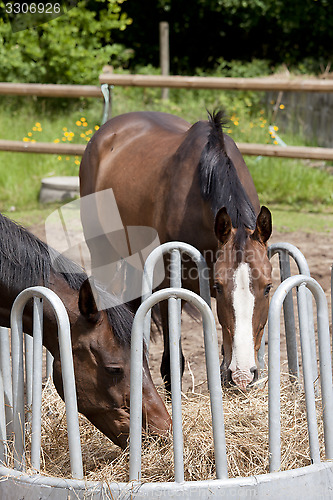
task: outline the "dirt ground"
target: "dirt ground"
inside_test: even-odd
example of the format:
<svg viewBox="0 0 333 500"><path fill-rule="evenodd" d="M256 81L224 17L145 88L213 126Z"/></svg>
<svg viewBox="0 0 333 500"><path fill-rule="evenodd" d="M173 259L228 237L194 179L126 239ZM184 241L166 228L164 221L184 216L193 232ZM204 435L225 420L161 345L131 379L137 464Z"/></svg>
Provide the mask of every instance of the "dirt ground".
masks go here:
<svg viewBox="0 0 333 500"><path fill-rule="evenodd" d="M312 277L318 281L324 290L328 301L328 305L330 309L330 286L331 266L333 262L333 231L329 233L317 233L319 234L301 232L293 233L284 233L274 232L269 243L288 242L298 247L307 260ZM185 371L183 379L183 392L193 389L197 392L206 391L206 374L202 327L201 323L191 317L184 311L182 317L182 345L185 358ZM154 381L158 386L162 382L160 377L159 370L163 348L162 337L157 335L155 341L151 343L150 354L150 366ZM274 286L271 295L279 284L278 256L272 258ZM37 225L29 229L42 239L46 239L44 226ZM214 299L212 306L215 315L219 342L221 345L221 328L217 320ZM284 338L281 334L281 346L282 358L286 359ZM292 265L292 273L297 273L296 267Z"/></svg>

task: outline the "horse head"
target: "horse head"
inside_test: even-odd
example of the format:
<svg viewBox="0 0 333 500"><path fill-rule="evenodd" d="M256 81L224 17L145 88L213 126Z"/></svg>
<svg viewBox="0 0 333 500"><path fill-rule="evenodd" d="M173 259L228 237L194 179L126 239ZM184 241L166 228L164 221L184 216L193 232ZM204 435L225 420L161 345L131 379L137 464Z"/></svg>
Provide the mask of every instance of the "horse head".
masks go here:
<svg viewBox="0 0 333 500"><path fill-rule="evenodd" d="M76 319L71 318L73 355L77 393L78 409L100 430L116 444L123 448L127 447L127 441L129 433L130 373L130 336L132 315L124 305L117 306L111 309L101 310L97 307L95 298L97 293L90 281L86 279L80 289L75 311ZM147 363L144 356L143 391L143 426L155 434L166 436L171 426L171 420L166 408L153 383ZM57 390L62 395L61 370L59 357L55 357L54 368L54 379ZM74 304L69 309L73 315Z"/></svg>
<svg viewBox="0 0 333 500"><path fill-rule="evenodd" d="M252 231L244 227L234 228L226 209L222 207L218 212L215 219L215 234L219 243L218 254L216 260L214 274L214 285L216 290L217 308L218 317L222 327L223 339L223 361L221 367L221 375L223 383L232 382L245 391L247 386L255 381L258 375L257 360L257 355L261 342L264 327L267 320L269 303L269 292L271 288L271 265L267 255L267 248L266 243L271 234L272 228L270 211L266 207L262 207L256 221L256 227Z"/></svg>

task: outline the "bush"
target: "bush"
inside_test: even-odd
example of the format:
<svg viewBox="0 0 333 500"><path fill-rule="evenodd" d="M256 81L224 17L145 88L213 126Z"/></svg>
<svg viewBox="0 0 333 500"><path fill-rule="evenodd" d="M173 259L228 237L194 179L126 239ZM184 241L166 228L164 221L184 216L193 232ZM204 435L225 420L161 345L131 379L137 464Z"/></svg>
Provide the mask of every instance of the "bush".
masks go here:
<svg viewBox="0 0 333 500"><path fill-rule="evenodd" d="M112 31L117 30L123 30L132 22L125 13L121 13L121 4L126 0L95 0L90 8L89 1L80 0L75 8L68 10L66 14L40 26L13 33L9 20L4 18L0 19L0 80L14 82L47 83L96 84L103 67L105 64L124 65L131 56L131 51L125 50L121 44L112 44ZM0 2L0 8L4 9L4 2Z"/></svg>

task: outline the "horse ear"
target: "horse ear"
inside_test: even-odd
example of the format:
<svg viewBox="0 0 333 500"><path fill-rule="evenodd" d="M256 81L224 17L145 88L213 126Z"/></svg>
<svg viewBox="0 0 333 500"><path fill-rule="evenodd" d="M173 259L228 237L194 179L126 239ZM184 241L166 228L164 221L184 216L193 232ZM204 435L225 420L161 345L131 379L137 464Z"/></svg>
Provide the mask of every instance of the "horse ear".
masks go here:
<svg viewBox="0 0 333 500"><path fill-rule="evenodd" d="M271 213L267 207L262 206L259 214L257 218L256 227L254 232L252 236L253 239L258 240L265 244L271 235L272 231L272 222Z"/></svg>
<svg viewBox="0 0 333 500"><path fill-rule="evenodd" d="M219 242L223 245L227 242L230 236L232 227L230 216L229 216L225 207L224 207L220 209L219 210L215 218L215 234Z"/></svg>
<svg viewBox="0 0 333 500"><path fill-rule="evenodd" d="M87 278L83 283L80 288L79 293L79 299L78 304L81 315L85 317L88 321L93 323L98 321L100 315L100 311L98 309L96 302L95 297L97 297L97 291L95 287L91 278Z"/></svg>

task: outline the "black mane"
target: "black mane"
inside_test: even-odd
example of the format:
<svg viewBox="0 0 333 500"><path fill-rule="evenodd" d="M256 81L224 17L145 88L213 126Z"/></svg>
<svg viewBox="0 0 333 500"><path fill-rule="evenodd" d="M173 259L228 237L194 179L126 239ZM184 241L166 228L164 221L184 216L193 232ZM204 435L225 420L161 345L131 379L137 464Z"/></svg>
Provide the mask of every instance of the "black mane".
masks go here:
<svg viewBox="0 0 333 500"><path fill-rule="evenodd" d="M51 274L61 275L64 280L73 290L78 291L83 283L88 277L82 268L53 249L34 235L18 224L0 214L0 281L6 288L12 290L17 296L25 287L40 285L48 287ZM115 305L106 309L107 317L115 335L121 343L129 343L133 316L129 309L123 304L118 303L117 298L109 294L100 286L95 284L102 302Z"/></svg>
<svg viewBox="0 0 333 500"><path fill-rule="evenodd" d="M233 227L237 229L238 239L244 240L246 236L245 227L254 231L256 224L256 215L252 204L243 186L240 181L233 163L226 153L222 128L225 123L225 116L223 111L213 112L212 116L209 112L209 132L207 142L201 154L199 165L199 176L201 195L205 201L209 201L215 217L220 208L225 207L231 219Z"/></svg>

